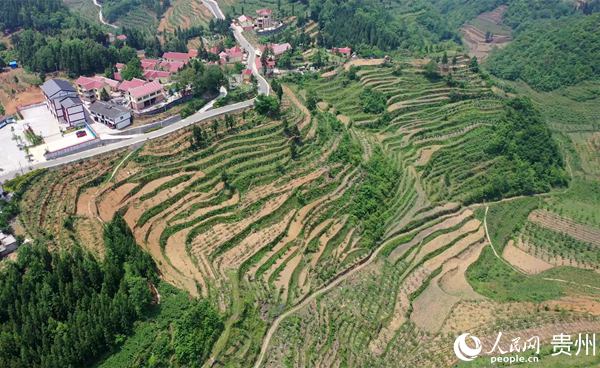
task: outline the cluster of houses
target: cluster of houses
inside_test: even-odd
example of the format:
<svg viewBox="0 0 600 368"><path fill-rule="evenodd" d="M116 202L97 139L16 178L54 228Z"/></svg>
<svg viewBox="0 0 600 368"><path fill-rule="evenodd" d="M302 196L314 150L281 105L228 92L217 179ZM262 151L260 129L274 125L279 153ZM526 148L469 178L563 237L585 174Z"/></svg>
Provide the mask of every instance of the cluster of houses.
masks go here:
<svg viewBox="0 0 600 368"><path fill-rule="evenodd" d="M190 60L198 55L197 49L187 53L173 52L165 52L161 59L153 59L145 58L141 59L144 79L123 80L120 73L126 65L117 63L113 79L98 75L89 77L81 76L74 82L74 86L68 81L60 79L54 79L46 81L41 88L45 98L46 105L51 113L60 123L70 127L82 127L86 122L86 116L84 104L88 106L89 116L95 121L106 125L111 128L120 129L130 124L132 119L132 113L139 113L149 109L167 99L164 86L170 82L173 75L183 69ZM117 104L106 101L106 95L110 99L116 98L124 100L125 104Z"/></svg>
<svg viewBox="0 0 600 368"><path fill-rule="evenodd" d="M274 19L272 10L268 8L264 8L256 11L256 17L251 17L246 15L242 15L237 18L236 21L241 28L245 31L255 31L258 33L262 33L274 31L282 27L282 23Z"/></svg>

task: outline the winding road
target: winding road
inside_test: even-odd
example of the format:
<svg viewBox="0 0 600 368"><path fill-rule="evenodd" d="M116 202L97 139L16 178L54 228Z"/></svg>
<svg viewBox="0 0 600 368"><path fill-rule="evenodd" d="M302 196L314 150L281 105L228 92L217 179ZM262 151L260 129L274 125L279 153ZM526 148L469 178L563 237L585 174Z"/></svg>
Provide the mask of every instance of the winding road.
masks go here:
<svg viewBox="0 0 600 368"><path fill-rule="evenodd" d="M99 3L98 0L92 0L95 6L97 6L99 9L99 21L104 25L117 29L118 27L106 21L105 20L102 13L102 4Z"/></svg>

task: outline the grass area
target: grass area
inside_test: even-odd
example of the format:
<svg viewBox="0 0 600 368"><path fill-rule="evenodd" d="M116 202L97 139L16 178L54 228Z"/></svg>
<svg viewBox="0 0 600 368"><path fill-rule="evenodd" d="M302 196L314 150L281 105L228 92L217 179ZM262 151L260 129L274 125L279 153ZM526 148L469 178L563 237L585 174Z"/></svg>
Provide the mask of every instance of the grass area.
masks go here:
<svg viewBox="0 0 600 368"><path fill-rule="evenodd" d="M489 207L487 218L487 224L490 237L497 251L501 253L507 243L524 225L530 212L538 207L540 200L537 198L521 198L515 200L494 204Z"/></svg>
<svg viewBox="0 0 600 368"><path fill-rule="evenodd" d="M475 291L494 300L505 302L512 301L523 301L540 302L558 298L564 294L559 283L543 280L538 276L525 276L515 271L496 257L490 247L486 247L481 254L480 258L468 268L466 275L469 282Z"/></svg>

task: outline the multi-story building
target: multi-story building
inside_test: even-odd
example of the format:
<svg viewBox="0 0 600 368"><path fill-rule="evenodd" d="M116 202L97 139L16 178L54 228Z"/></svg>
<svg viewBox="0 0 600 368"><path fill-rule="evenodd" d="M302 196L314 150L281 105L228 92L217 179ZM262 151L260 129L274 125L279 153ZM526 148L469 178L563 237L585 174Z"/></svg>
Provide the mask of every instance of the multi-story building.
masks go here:
<svg viewBox="0 0 600 368"><path fill-rule="evenodd" d="M74 127L80 126L86 124L86 119L82 101L78 96L77 91L68 81L59 79L52 79L45 82L41 87L43 93L45 98L45 102L47 107L55 118L61 123Z"/></svg>
<svg viewBox="0 0 600 368"><path fill-rule="evenodd" d="M131 112L128 108L121 106L100 101L96 101L91 105L89 109L92 119L96 122L101 123L113 129L121 129L131 124L132 120Z"/></svg>
<svg viewBox="0 0 600 368"><path fill-rule="evenodd" d="M272 10L268 8L264 8L256 11L257 15L255 19L255 27L259 30L263 30L269 28L271 28L275 26L275 22L273 21L272 14Z"/></svg>
<svg viewBox="0 0 600 368"><path fill-rule="evenodd" d="M127 95L131 108L135 111L139 112L165 100L165 96L163 87L158 81L152 81L141 86L132 88L127 91Z"/></svg>
<svg viewBox="0 0 600 368"><path fill-rule="evenodd" d="M119 82L102 76L86 77L81 76L75 82L77 89L78 93L82 100L86 101L91 103L101 98L101 94L103 90L109 93L116 90L118 86Z"/></svg>

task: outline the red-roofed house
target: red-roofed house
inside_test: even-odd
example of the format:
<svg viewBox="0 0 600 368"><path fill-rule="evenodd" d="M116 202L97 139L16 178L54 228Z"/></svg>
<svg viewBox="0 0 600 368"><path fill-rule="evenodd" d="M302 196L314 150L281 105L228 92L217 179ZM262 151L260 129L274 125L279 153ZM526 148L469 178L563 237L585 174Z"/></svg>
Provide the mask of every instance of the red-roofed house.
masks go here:
<svg viewBox="0 0 600 368"><path fill-rule="evenodd" d="M255 27L259 29L260 30L273 27L275 25L272 18L272 10L268 8L264 8L256 11L257 15L257 17L255 20Z"/></svg>
<svg viewBox="0 0 600 368"><path fill-rule="evenodd" d="M117 40L122 42L125 43L126 43L127 39L128 39L126 35L122 34L121 35L117 35L116 38Z"/></svg>
<svg viewBox="0 0 600 368"><path fill-rule="evenodd" d="M243 78L243 81L246 83L250 83L252 79L252 70L248 69L245 69L242 74Z"/></svg>
<svg viewBox="0 0 600 368"><path fill-rule="evenodd" d="M122 82L122 77L120 72L115 72L114 74L114 78L115 80L120 82L121 80Z"/></svg>
<svg viewBox="0 0 600 368"><path fill-rule="evenodd" d="M93 102L99 99L101 94L102 90L104 90L108 93L116 89L118 85L117 81L107 78L101 76L87 77L82 76L78 78L75 82L76 87L78 93L84 101Z"/></svg>
<svg viewBox="0 0 600 368"><path fill-rule="evenodd" d="M166 71L172 74L176 73L182 69L184 68L185 64L184 62L172 61L171 62L163 61L159 66L161 70Z"/></svg>
<svg viewBox="0 0 600 368"><path fill-rule="evenodd" d="M220 51L219 47L215 46L211 47L208 51L210 53L216 55L218 55L220 53L219 49Z"/></svg>
<svg viewBox="0 0 600 368"><path fill-rule="evenodd" d="M167 71L157 70L146 70L143 75L146 80L149 81L153 81L157 80L162 83L166 83L170 81L171 77L171 73Z"/></svg>
<svg viewBox="0 0 600 368"><path fill-rule="evenodd" d="M190 57L188 53L174 52L165 52L162 57L164 60L169 61L177 61L186 63L190 61Z"/></svg>
<svg viewBox="0 0 600 368"><path fill-rule="evenodd" d="M236 45L235 47L228 49L227 49L219 54L221 64L232 63L242 62L243 60L244 52L240 47Z"/></svg>
<svg viewBox="0 0 600 368"><path fill-rule="evenodd" d="M116 65L115 66L118 71L121 71L125 66L125 64L121 63L116 63Z"/></svg>
<svg viewBox="0 0 600 368"><path fill-rule="evenodd" d="M272 51L274 56L276 57L280 56L287 51L292 49L292 46L288 43L285 43L281 44L275 44L261 45L259 48L263 54L268 46Z"/></svg>
<svg viewBox="0 0 600 368"><path fill-rule="evenodd" d="M147 70L149 69L151 70L156 68L156 67L160 62L160 60L156 59L142 59L141 62L141 66L143 70Z"/></svg>
<svg viewBox="0 0 600 368"><path fill-rule="evenodd" d="M189 57L192 58L197 58L199 53L197 49L189 49L188 54Z"/></svg>
<svg viewBox="0 0 600 368"><path fill-rule="evenodd" d="M241 16L237 18L237 23L241 26L244 31L250 31L254 29L254 22L255 20L251 17L245 15L241 15Z"/></svg>
<svg viewBox="0 0 600 368"><path fill-rule="evenodd" d="M332 51L333 53L337 53L347 57L350 57L352 53L352 49L348 47L345 47L341 48L333 48Z"/></svg>
<svg viewBox="0 0 600 368"><path fill-rule="evenodd" d="M274 58L270 57L270 58L266 60L266 74L268 75L272 75L274 71L276 64L276 62Z"/></svg>
<svg viewBox="0 0 600 368"><path fill-rule="evenodd" d="M129 91L130 89L142 86L147 83L146 82L146 81L136 78L131 79L133 80L128 81L124 81L119 85L118 90L125 93Z"/></svg>
<svg viewBox="0 0 600 368"><path fill-rule="evenodd" d="M150 107L155 104L160 102L164 100L165 98L163 87L158 81L154 81L152 82L148 82L141 86L129 89L127 93L128 99L130 103L131 108L136 111L140 111Z"/></svg>

